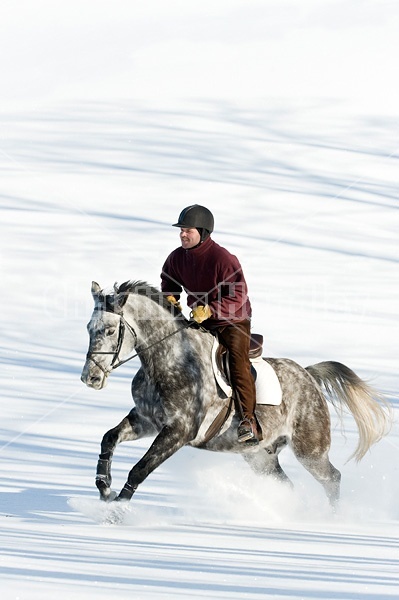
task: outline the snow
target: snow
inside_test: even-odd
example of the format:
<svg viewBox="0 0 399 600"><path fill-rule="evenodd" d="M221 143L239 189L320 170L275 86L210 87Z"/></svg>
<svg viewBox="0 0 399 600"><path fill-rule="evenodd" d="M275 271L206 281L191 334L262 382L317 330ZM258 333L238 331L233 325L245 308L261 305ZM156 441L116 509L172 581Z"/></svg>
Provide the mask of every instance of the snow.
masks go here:
<svg viewBox="0 0 399 600"><path fill-rule="evenodd" d="M0 157L1 383L1 425L0 566L3 600L106 598L115 594L120 598L163 599L167 598L377 600L399 596L398 422L399 290L398 265L398 91L395 85L399 10L392 2L247 1L191 2L57 2L2 2L0 25L1 125ZM265 336L265 355L290 357L304 366L323 360L341 360L386 394L396 414L391 432L357 464L346 461L357 444L354 420L345 416L345 438L333 412L332 462L342 473L342 500L339 514L332 516L322 490L286 449L282 455L283 467L296 485L294 491L253 475L240 457L183 449L152 474L136 492L120 524L112 524L112 508L99 503L93 480L101 436L131 410L130 382L138 366L137 359L118 370L101 393L88 389L79 381L88 342L85 326L92 312L91 280L107 286L130 279L144 279L158 286L161 264L178 242L173 224L184 205L202 202L215 213L215 239L240 257L248 281L254 312L253 329ZM115 489L121 488L131 467L142 456L150 441L119 446L113 470Z"/></svg>

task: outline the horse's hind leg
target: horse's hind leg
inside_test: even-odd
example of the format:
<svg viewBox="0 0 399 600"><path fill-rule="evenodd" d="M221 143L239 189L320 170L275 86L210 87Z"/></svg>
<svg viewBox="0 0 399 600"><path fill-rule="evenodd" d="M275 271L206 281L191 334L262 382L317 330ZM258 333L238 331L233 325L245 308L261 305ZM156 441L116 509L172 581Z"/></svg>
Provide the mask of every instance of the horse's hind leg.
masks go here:
<svg viewBox="0 0 399 600"><path fill-rule="evenodd" d="M254 472L260 475L265 475L270 476L283 483L287 483L291 486L293 485L291 481L283 470L279 462L278 457L279 453L287 444L287 440L285 436L280 436L275 442L265 449L261 448L258 452L245 454L244 458Z"/></svg>
<svg viewBox="0 0 399 600"><path fill-rule="evenodd" d="M304 386L302 392L303 400L297 404L297 411L295 417L296 425L291 438L291 447L297 459L323 487L333 509L337 507L340 494L340 485L341 473L330 463L328 455L331 441L331 432L330 419L327 404L320 390L311 386Z"/></svg>
<svg viewBox="0 0 399 600"><path fill-rule="evenodd" d="M327 455L315 458L313 457L304 457L296 456L301 463L323 487L332 507L335 511L338 505L340 494L340 485L341 475L340 471L331 464Z"/></svg>
<svg viewBox="0 0 399 600"><path fill-rule="evenodd" d="M320 411L319 416L320 429L318 431L313 427L311 427L312 423L303 421L297 428L292 438L291 443L294 454L298 460L308 471L323 487L333 509L337 507L340 494L340 487L341 473L329 462L328 453L330 446L330 429L328 413L326 407L324 416ZM320 426L324 423L324 427Z"/></svg>
<svg viewBox="0 0 399 600"><path fill-rule="evenodd" d="M96 485L100 493L100 498L105 501L109 501L114 499L117 495L111 489L112 478L111 473L111 463L113 454L116 447L119 443L126 441L133 441L156 433L155 429L149 422L145 420L137 413L136 408L133 408L131 412L115 427L106 432L102 439L101 450L97 466L96 481Z"/></svg>

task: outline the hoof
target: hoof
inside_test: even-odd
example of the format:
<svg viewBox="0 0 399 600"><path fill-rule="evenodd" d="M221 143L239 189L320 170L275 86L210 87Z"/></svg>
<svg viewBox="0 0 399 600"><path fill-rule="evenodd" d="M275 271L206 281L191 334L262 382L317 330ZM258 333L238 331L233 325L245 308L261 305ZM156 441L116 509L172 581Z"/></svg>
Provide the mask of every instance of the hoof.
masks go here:
<svg viewBox="0 0 399 600"><path fill-rule="evenodd" d="M105 502L109 502L114 500L117 496L116 492L112 491L110 487L108 486L106 481L101 477L97 477L96 480L96 485L100 493L100 499Z"/></svg>
<svg viewBox="0 0 399 600"><path fill-rule="evenodd" d="M106 494L100 491L100 500L104 502L109 503L115 501L117 498L117 494L115 491L109 490L110 491Z"/></svg>

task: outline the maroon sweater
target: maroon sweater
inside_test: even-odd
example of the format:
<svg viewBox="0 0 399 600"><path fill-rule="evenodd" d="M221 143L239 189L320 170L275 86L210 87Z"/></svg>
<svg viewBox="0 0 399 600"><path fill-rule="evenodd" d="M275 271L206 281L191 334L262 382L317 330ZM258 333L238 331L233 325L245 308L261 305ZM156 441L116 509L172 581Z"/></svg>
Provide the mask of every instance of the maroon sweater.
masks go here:
<svg viewBox="0 0 399 600"><path fill-rule="evenodd" d="M161 279L161 288L164 293L175 296L177 300L183 288L187 294L187 303L190 308L200 305L208 304L212 312L212 317L204 322L204 326L210 329L231 323L251 319L251 307L247 292L247 286L241 266L237 258L209 237L198 247L186 250L180 247L173 251L166 260L162 270Z"/></svg>

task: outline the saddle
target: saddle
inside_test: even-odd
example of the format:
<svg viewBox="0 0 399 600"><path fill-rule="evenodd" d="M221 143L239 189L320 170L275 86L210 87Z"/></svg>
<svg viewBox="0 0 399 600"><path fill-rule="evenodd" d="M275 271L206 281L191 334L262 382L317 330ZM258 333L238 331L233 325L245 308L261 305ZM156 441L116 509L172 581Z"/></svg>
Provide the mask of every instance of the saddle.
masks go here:
<svg viewBox="0 0 399 600"><path fill-rule="evenodd" d="M249 356L249 360L258 358L262 356L263 348L263 335L259 334L251 334L250 343Z"/></svg>

